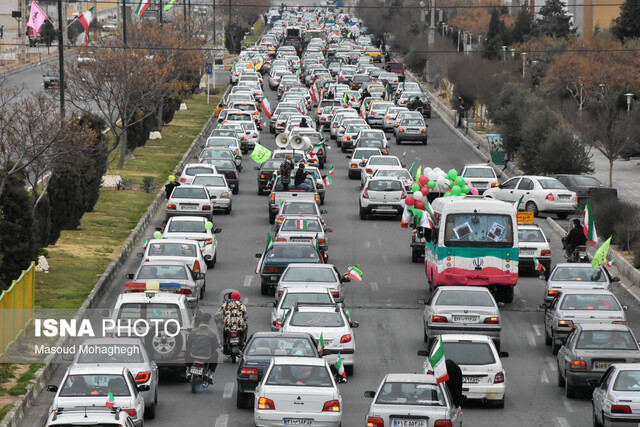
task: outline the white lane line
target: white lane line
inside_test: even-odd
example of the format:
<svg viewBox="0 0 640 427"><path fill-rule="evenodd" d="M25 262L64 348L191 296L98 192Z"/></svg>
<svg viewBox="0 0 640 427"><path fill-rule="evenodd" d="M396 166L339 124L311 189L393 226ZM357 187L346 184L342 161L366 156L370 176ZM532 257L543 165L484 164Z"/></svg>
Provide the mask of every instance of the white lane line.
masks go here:
<svg viewBox="0 0 640 427"><path fill-rule="evenodd" d="M557 360L550 357L548 357L546 361L549 366L550 370L553 372L557 372Z"/></svg>
<svg viewBox="0 0 640 427"><path fill-rule="evenodd" d="M378 283L376 282L371 282L371 288L373 292L378 292L379 290Z"/></svg>
<svg viewBox="0 0 640 427"><path fill-rule="evenodd" d="M526 334L529 345L533 347L536 347L536 343L534 335L531 331L527 331Z"/></svg>
<svg viewBox="0 0 640 427"><path fill-rule="evenodd" d="M223 398L231 398L232 396L235 384L235 382L229 382L225 384L223 394Z"/></svg>
<svg viewBox="0 0 640 427"><path fill-rule="evenodd" d="M377 245L380 246L382 245L382 242L380 238L378 238L377 241Z"/></svg>
<svg viewBox="0 0 640 427"><path fill-rule="evenodd" d="M554 420L555 425L559 427L570 427L570 425L567 419L562 417L555 417Z"/></svg>
<svg viewBox="0 0 640 427"><path fill-rule="evenodd" d="M250 287L252 283L252 281L254 277L253 275L246 275L244 281L244 287Z"/></svg>
<svg viewBox="0 0 640 427"><path fill-rule="evenodd" d="M540 325L534 324L533 323L532 327L535 333L538 337L542 336L542 334Z"/></svg>
<svg viewBox="0 0 640 427"><path fill-rule="evenodd" d="M215 427L226 427L228 423L229 414L223 414L218 416L215 423Z"/></svg>
<svg viewBox="0 0 640 427"><path fill-rule="evenodd" d="M371 246L371 242L369 241L364 241L364 247L366 248L370 248Z"/></svg>
<svg viewBox="0 0 640 427"><path fill-rule="evenodd" d="M387 262L388 264L388 259L386 255L382 255L383 262L386 264Z"/></svg>
<svg viewBox="0 0 640 427"><path fill-rule="evenodd" d="M542 370L540 374L540 379L541 383L549 383L549 379L547 374L545 370Z"/></svg>
<svg viewBox="0 0 640 427"><path fill-rule="evenodd" d="M574 408L572 407L571 402L565 397L567 396L561 396L563 403L567 412L572 413L574 412ZM567 426L569 425L567 424L566 424Z"/></svg>

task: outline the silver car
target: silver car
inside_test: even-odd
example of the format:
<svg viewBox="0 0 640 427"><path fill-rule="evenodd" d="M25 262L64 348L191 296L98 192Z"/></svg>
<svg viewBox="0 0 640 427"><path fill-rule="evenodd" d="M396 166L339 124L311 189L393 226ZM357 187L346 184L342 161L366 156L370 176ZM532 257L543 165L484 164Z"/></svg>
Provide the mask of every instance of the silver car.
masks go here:
<svg viewBox="0 0 640 427"><path fill-rule="evenodd" d="M127 274L127 279L133 281L126 283L140 284L141 287L146 284L158 284L159 287L164 283L169 283L175 285L175 292L186 296L190 309L198 306L198 300L204 296L204 291L205 273L194 273L186 263L175 261L149 261L151 262L142 263L136 272ZM124 289L133 292L138 290L130 285L126 285Z"/></svg>
<svg viewBox="0 0 640 427"><path fill-rule="evenodd" d="M396 138L396 142L399 146L404 141L420 141L423 145L427 144L428 137L426 128L427 126L422 118L406 118L401 120L398 126L394 131Z"/></svg>
<svg viewBox="0 0 640 427"><path fill-rule="evenodd" d="M438 335L456 333L486 335L491 337L499 352L501 339L501 315L497 304L492 294L487 288L471 286L446 286L437 288L428 301L418 300L418 302L426 305L423 315L424 333L424 341L430 344Z"/></svg>
<svg viewBox="0 0 640 427"><path fill-rule="evenodd" d="M213 219L212 206L209 193L204 186L192 185L180 185L174 189L167 203L165 216L167 221L170 217L179 216L199 216L204 217L212 221Z"/></svg>
<svg viewBox="0 0 640 427"><path fill-rule="evenodd" d="M464 166L463 171L459 174L468 181L470 185L478 189L479 193L483 194L485 190L499 186L498 177L495 170L491 166L484 164L470 164Z"/></svg>
<svg viewBox="0 0 640 427"><path fill-rule="evenodd" d="M437 384L434 375L403 373L386 374L377 391L365 391L364 396L374 399L370 407L365 420L366 425L378 427L391 426L414 426L418 427L435 426L462 426L462 413L461 408L456 406L444 382Z"/></svg>
<svg viewBox="0 0 640 427"><path fill-rule="evenodd" d="M333 264L302 263L296 263L288 265L279 279L275 294L276 300L279 300L285 288L301 286L314 286L319 289L329 289L336 302L340 302L344 301L344 287L343 283L350 282L350 279L341 275Z"/></svg>
<svg viewBox="0 0 640 427"><path fill-rule="evenodd" d="M347 155L346 158L349 159L348 174L349 179L355 179L360 176L361 172L361 168L365 165L367 159L372 156L377 155L382 155L381 150L377 148L356 148L351 155Z"/></svg>
<svg viewBox="0 0 640 427"><path fill-rule="evenodd" d="M640 364L614 364L603 374L599 381L593 381L591 385L595 386L592 396L593 408L593 426L614 427L626 427L640 424L640 381Z"/></svg>
<svg viewBox="0 0 640 427"><path fill-rule="evenodd" d="M367 180L371 177L376 173L378 169L383 168L389 168L387 169L395 168L399 170L403 170L404 168L403 164L396 156L384 155L378 155L369 157L366 162L364 166L361 170L361 185L364 186Z"/></svg>
<svg viewBox="0 0 640 427"><path fill-rule="evenodd" d="M306 215L299 215L297 216L287 216L279 227L275 237L276 241L307 242L317 244L321 254L326 262L328 258L328 250L327 233L332 232L333 229L325 228L320 218L316 216Z"/></svg>
<svg viewBox="0 0 640 427"><path fill-rule="evenodd" d="M311 285L312 286L297 286L284 288L281 296L277 304L272 302L267 306L273 306L271 317L271 331L278 331L284 318L290 309L295 305L299 303L326 304L335 304L335 301L329 289L319 289Z"/></svg>
<svg viewBox="0 0 640 427"><path fill-rule="evenodd" d="M633 333L626 325L610 324L587 324L576 326L568 337L566 342L559 351L557 357L557 364L558 386L565 388L566 396L570 398L575 396L578 389L590 387L589 381L599 380L603 373L614 363L629 363L640 362L640 349Z"/></svg>
<svg viewBox="0 0 640 427"><path fill-rule="evenodd" d="M185 262L193 272L198 272L207 273L207 267L205 259L198 242L186 239L164 238L160 239L152 239L147 242L144 248L144 252L137 253L138 257L143 259L143 262L162 261L167 260Z"/></svg>
<svg viewBox="0 0 640 427"><path fill-rule="evenodd" d="M180 184L191 184L195 176L199 174L213 174L217 173L215 167L211 165L205 165L198 163L188 163L183 169L181 173L176 175L180 177L179 178Z"/></svg>
<svg viewBox="0 0 640 427"><path fill-rule="evenodd" d="M222 209L228 214L230 214L232 210L232 190L229 186L224 175L220 174L203 174L195 177L193 181L193 185L201 185L206 188L210 196L210 201L213 208Z"/></svg>
<svg viewBox="0 0 640 427"><path fill-rule="evenodd" d="M579 324L626 324L626 317L624 312L628 306L622 306L614 295L609 290L566 290L559 293L545 311L545 344L552 347L552 353L556 355L573 328ZM547 306L543 302L542 306Z"/></svg>
<svg viewBox="0 0 640 427"><path fill-rule="evenodd" d="M611 290L612 282L619 282L619 277L610 277L608 271L603 267L593 271L591 263L560 263L555 266L550 275L545 287L544 301L548 303L552 301L557 294L565 290L581 290L600 289Z"/></svg>
<svg viewBox="0 0 640 427"><path fill-rule="evenodd" d="M366 220L371 215L401 215L405 206L404 200L408 195L401 180L395 178L385 177L369 178L360 193L359 210L359 215L361 220Z"/></svg>

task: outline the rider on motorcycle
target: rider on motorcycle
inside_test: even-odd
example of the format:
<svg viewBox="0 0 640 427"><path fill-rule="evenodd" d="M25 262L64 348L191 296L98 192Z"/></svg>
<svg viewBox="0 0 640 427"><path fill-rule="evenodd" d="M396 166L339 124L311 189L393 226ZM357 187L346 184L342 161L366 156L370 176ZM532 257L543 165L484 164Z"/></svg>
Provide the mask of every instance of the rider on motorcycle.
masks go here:
<svg viewBox="0 0 640 427"><path fill-rule="evenodd" d="M247 320L247 311L245 306L241 301L241 293L233 291L229 296L229 300L222 305L216 314L216 318L223 318L223 341L226 345L231 332L238 332L240 336L240 340L241 346L245 343L248 325Z"/></svg>
<svg viewBox="0 0 640 427"><path fill-rule="evenodd" d="M213 375L217 366L217 351L219 347L218 335L208 327L212 317L210 313L203 313L197 312L195 318L196 328L191 331L186 343L187 355L187 369L186 373L187 379L190 379L190 368L194 361L201 362L208 365L208 370L205 377L213 384Z"/></svg>
<svg viewBox="0 0 640 427"><path fill-rule="evenodd" d="M568 234L563 239L564 247L568 257L572 257L574 250L579 246L586 245L587 239L582 228L580 220L576 218L571 221L572 227Z"/></svg>

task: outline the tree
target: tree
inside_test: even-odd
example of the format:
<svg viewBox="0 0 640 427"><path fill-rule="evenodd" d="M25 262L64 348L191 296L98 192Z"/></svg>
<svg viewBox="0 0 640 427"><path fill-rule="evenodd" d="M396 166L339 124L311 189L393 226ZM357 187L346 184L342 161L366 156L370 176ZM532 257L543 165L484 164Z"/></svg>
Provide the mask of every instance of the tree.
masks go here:
<svg viewBox="0 0 640 427"><path fill-rule="evenodd" d="M620 7L621 11L620 16L614 20L614 24L611 30L613 35L623 43L625 39L640 38L640 2L636 0L626 0Z"/></svg>
<svg viewBox="0 0 640 427"><path fill-rule="evenodd" d="M566 38L576 33L576 29L572 27L571 18L567 13L561 0L546 0L544 6L541 7L538 14L542 16L536 20L535 33L539 36L548 36L554 38Z"/></svg>
<svg viewBox="0 0 640 427"><path fill-rule="evenodd" d="M48 196L50 203L50 217L51 221L50 238L51 243L55 243L60 236L62 230L69 230L77 228L81 219L85 212L85 206L82 195L81 176L79 169L76 164L59 164L49 181Z"/></svg>
<svg viewBox="0 0 640 427"><path fill-rule="evenodd" d="M47 46L47 53L50 54L50 47L55 39L57 38L57 32L50 20L45 20L40 31L44 44Z"/></svg>
<svg viewBox="0 0 640 427"><path fill-rule="evenodd" d="M522 43L526 41L532 31L533 19L527 4L525 2L522 7L517 16L514 24L511 31L513 38L515 43Z"/></svg>
<svg viewBox="0 0 640 427"><path fill-rule="evenodd" d="M489 105L489 112L503 139L504 148L508 158L513 160L518 151L522 142L522 138L521 131L522 123L530 112L528 107L535 102L532 95L529 90L518 84L506 84L500 93L495 99L493 103Z"/></svg>
<svg viewBox="0 0 640 427"><path fill-rule="evenodd" d="M87 129L93 134L94 138L84 140L84 148L82 151L83 156L80 170L81 176L81 187L84 210L87 212L91 212L98 200L103 176L107 169L108 151L108 147L106 138L102 132L106 127L105 120L99 116L91 113L84 113L80 118L77 125L82 128Z"/></svg>
<svg viewBox="0 0 640 427"><path fill-rule="evenodd" d="M491 17L486 38L487 41L484 47L483 57L492 60L496 60L500 58L501 48L503 44L500 34L500 16L497 8L494 8L491 13Z"/></svg>

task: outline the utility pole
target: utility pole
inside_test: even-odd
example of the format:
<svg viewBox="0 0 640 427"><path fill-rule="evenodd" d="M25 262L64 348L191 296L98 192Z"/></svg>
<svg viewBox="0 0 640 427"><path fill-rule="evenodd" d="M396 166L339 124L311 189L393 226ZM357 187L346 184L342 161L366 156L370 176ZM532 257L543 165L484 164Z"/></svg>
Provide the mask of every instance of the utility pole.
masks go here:
<svg viewBox="0 0 640 427"><path fill-rule="evenodd" d="M184 0L183 3L183 18L185 26L185 30L186 29L187 15L187 9L186 0Z"/></svg>
<svg viewBox="0 0 640 427"><path fill-rule="evenodd" d="M122 5L123 25L123 44L126 49L127 43L127 28L126 24L127 20L126 11L126 0L122 0Z"/></svg>
<svg viewBox="0 0 640 427"><path fill-rule="evenodd" d="M217 45L216 24L216 0L213 0L213 43L214 49Z"/></svg>
<svg viewBox="0 0 640 427"><path fill-rule="evenodd" d="M159 11L159 21L160 25L162 25L163 19L162 15L163 11L163 4L162 0L159 0L158 13Z"/></svg>
<svg viewBox="0 0 640 427"><path fill-rule="evenodd" d="M64 53L63 34L64 30L62 14L62 0L57 0L58 18L58 34L59 68L59 80L60 102L60 114L62 120L65 116L65 83L64 60Z"/></svg>
<svg viewBox="0 0 640 427"><path fill-rule="evenodd" d="M435 39L435 15L436 11L435 6L435 0L431 0L430 3L430 17L429 38L429 46L433 46Z"/></svg>

